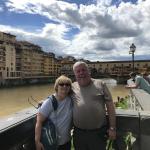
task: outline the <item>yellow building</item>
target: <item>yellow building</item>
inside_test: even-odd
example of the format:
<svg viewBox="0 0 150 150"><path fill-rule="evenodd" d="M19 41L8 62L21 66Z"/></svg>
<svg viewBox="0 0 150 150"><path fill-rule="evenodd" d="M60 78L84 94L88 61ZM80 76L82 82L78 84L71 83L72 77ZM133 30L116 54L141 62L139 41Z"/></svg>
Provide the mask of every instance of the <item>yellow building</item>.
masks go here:
<svg viewBox="0 0 150 150"><path fill-rule="evenodd" d="M123 75L125 76L129 75L130 72L133 71L132 68L132 62L130 61L110 61L106 62L92 62L91 65L93 67L97 69L95 70L99 71L97 72L102 74L117 75L121 75L119 76ZM149 73L150 69L150 60L135 60L134 65L134 71L138 73L141 73L144 67Z"/></svg>
<svg viewBox="0 0 150 150"><path fill-rule="evenodd" d="M46 53L45 51L43 61L44 66L44 70L43 75L46 76L54 76L55 61L55 57L54 53Z"/></svg>
<svg viewBox="0 0 150 150"><path fill-rule="evenodd" d="M2 82L4 74L3 76L3 73L5 69L6 60L5 55L5 46L3 45L3 41L0 40L0 84Z"/></svg>
<svg viewBox="0 0 150 150"><path fill-rule="evenodd" d="M3 83L4 80L9 80L14 79L20 77L18 73L17 71L16 73L16 53L15 48L16 36L6 33L2 32L0 32L0 83Z"/></svg>
<svg viewBox="0 0 150 150"><path fill-rule="evenodd" d="M61 74L60 73L60 68L61 66L59 62L55 57L55 53L48 53L43 51L40 46L31 43L26 41L16 41L16 36L2 32L0 32L0 84L8 83L9 84L10 83L10 79L21 79L20 81L18 80L12 80L15 82L19 83L23 79L37 79L51 77L56 77ZM5 81L7 80L8 82ZM27 80L30 81L32 80Z"/></svg>
<svg viewBox="0 0 150 150"><path fill-rule="evenodd" d="M130 61L116 61L98 62L99 61L94 62L86 61L90 69L92 75L97 74L95 75L100 76L102 75L106 77L109 76L129 76L129 74L132 70L132 62ZM144 72L142 71L146 71L150 73L150 60L136 60L134 63L135 68L135 72L140 73ZM66 74L70 76L74 76L73 75L72 67L75 62L76 61L71 61L64 59L62 59L61 63L62 65L61 70L61 74Z"/></svg>
<svg viewBox="0 0 150 150"><path fill-rule="evenodd" d="M43 59L44 59L43 55L44 57L44 52L42 51L40 46L36 45L33 44L26 41L19 41L18 44L20 48L21 49L17 48L19 49L16 48L18 53L17 52L18 56L18 58L20 54L20 58L21 68L20 67L22 74L22 78L31 78L43 76L44 68ZM20 53L19 51L20 49Z"/></svg>
<svg viewBox="0 0 150 150"><path fill-rule="evenodd" d="M36 79L52 77L54 79L59 76L59 75L64 74L70 77L74 77L73 70L72 71L73 64L77 61L75 58L71 56L55 58L55 54L53 53L48 53L43 51L40 46L34 44L26 41L16 41L16 36L12 35L8 33L0 32L0 84L2 84L6 81L11 81L15 79ZM113 61L101 62L97 61L95 62L91 62L88 60L82 60L80 61L85 61L88 65L90 69L93 76L96 75L97 77L103 75L104 77L117 76L128 76L129 74L132 70L132 61ZM135 60L134 65L135 69L134 70L139 73L146 71L150 74L150 60Z"/></svg>
<svg viewBox="0 0 150 150"><path fill-rule="evenodd" d="M16 39L16 36L11 34L2 32L0 30L0 39L1 41L5 41L7 45L7 42L11 43L15 43Z"/></svg>
<svg viewBox="0 0 150 150"><path fill-rule="evenodd" d="M57 77L62 74L61 73L60 71L61 69L61 61L55 58L54 61L54 68L53 73L54 71L54 76Z"/></svg>

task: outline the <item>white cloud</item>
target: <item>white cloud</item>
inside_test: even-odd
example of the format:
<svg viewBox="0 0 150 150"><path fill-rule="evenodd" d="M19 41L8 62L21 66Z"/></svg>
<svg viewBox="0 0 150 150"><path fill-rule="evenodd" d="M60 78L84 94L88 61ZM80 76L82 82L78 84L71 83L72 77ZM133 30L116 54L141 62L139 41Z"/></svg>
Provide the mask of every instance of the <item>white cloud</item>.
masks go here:
<svg viewBox="0 0 150 150"><path fill-rule="evenodd" d="M106 6L110 6L112 1L113 0L97 0L97 4L99 5Z"/></svg>
<svg viewBox="0 0 150 150"><path fill-rule="evenodd" d="M49 51L53 52L57 55L65 55L63 51L70 43L69 41L63 39L63 36L64 32L68 30L64 25L56 25L46 24L46 25L39 33L37 32L35 33L31 32L27 32L23 30L18 28L14 28L10 26L2 25L0 25L0 27L1 31L13 34L14 35L16 35L16 38L19 40L24 40L35 43L36 44L40 45L43 49L45 51Z"/></svg>
<svg viewBox="0 0 150 150"><path fill-rule="evenodd" d="M133 43L137 46L136 55L150 55L149 43L150 35L150 1L145 1L139 0L136 5L129 3L125 3L120 0L120 4L118 7L109 5L111 4L111 0L97 0L97 5L92 4L88 5L81 5L78 7L75 3L73 4L62 1L50 0L20 0L22 1L14 0L8 0L7 5L11 11L15 11L17 13L22 13L37 14L41 15L58 22L58 24L45 24L44 28L40 29L40 33L28 33L20 29L16 29L9 27L9 31L12 32L17 33L19 37L23 36L26 40L30 39L32 41L40 44L46 50L52 49L57 54L64 54L73 55L77 57L82 57L86 59L95 60L102 58L108 60L112 58L121 57L127 57L129 56L128 52L130 44ZM79 29L80 32L71 39L66 40L64 37L66 33L70 31L68 25ZM8 27L4 27L7 31Z"/></svg>
<svg viewBox="0 0 150 150"><path fill-rule="evenodd" d="M4 11L3 10L3 7L1 5L0 7L0 12Z"/></svg>

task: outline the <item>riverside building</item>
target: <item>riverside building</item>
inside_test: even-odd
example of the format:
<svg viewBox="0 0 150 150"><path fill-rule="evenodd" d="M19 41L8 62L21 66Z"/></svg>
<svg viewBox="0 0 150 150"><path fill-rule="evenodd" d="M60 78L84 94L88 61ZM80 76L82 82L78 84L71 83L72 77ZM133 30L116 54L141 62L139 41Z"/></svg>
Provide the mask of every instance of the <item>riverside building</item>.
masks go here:
<svg viewBox="0 0 150 150"><path fill-rule="evenodd" d="M66 58L60 57L56 58L54 53L50 52L51 53L45 52L44 52L40 46L34 44L27 41L18 41L16 40L16 36L8 33L0 32L0 86L7 85L14 85L27 83L46 82L50 80L53 80L61 74L65 74L69 76L70 77L74 77L72 69L73 64L77 61L74 57L70 56L64 57ZM128 75L132 70L132 62L130 61L112 61L102 62L98 61L94 62L90 62L89 60L82 60L87 62L91 71L92 76L101 77L123 77L125 80L128 76ZM146 71L150 74L150 60L135 60L134 64L135 70L136 72L141 73L141 72Z"/></svg>

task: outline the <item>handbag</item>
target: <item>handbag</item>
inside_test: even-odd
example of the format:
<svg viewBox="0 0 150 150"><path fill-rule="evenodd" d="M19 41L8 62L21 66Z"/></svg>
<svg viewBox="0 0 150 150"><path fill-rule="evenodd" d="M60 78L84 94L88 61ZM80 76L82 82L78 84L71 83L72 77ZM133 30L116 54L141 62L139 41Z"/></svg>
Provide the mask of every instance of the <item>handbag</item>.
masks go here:
<svg viewBox="0 0 150 150"><path fill-rule="evenodd" d="M44 149L45 150L57 150L57 145L58 147L57 141L57 137L56 128L54 124L50 118L47 118L43 124L42 126L41 135L41 140L40 138L42 145L43 143ZM50 100L52 100L52 104L54 111L56 111L58 106L57 100L56 99L54 95L52 95L52 99Z"/></svg>

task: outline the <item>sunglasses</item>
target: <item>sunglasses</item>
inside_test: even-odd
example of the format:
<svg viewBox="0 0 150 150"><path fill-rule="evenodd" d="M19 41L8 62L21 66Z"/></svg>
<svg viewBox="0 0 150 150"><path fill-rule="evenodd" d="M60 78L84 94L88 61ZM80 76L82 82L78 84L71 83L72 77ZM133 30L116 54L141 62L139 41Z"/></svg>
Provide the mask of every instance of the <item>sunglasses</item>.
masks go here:
<svg viewBox="0 0 150 150"><path fill-rule="evenodd" d="M64 86L70 86L70 84L68 83L61 83L58 85L62 86L66 85Z"/></svg>

